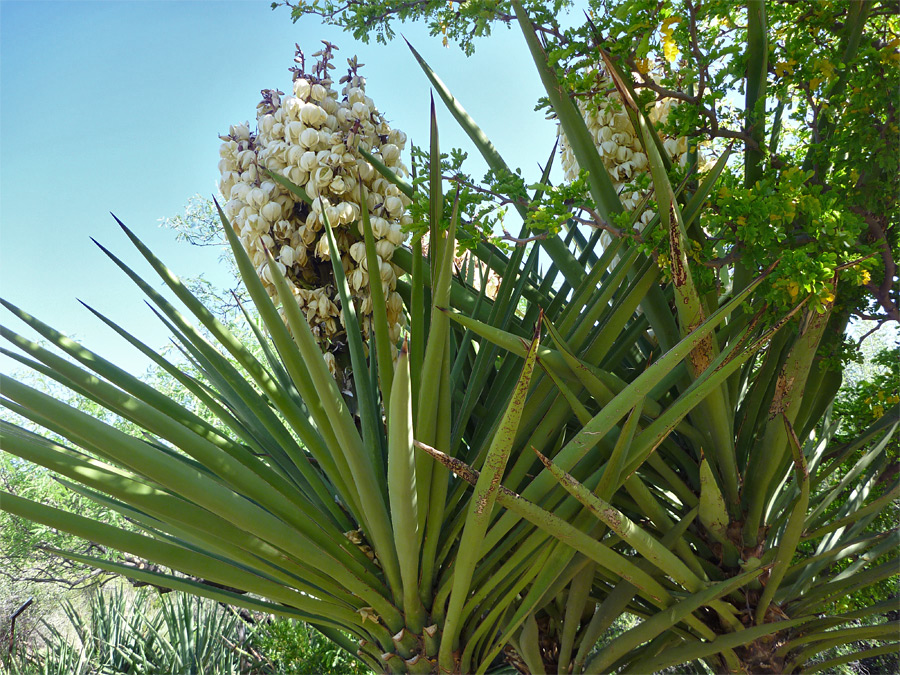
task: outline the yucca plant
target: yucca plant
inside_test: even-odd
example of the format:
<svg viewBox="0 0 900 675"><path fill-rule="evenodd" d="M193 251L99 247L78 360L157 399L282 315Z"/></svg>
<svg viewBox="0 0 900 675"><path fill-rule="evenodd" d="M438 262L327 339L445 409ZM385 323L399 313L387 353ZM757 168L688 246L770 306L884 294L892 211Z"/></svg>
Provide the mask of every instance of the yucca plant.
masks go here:
<svg viewBox="0 0 900 675"><path fill-rule="evenodd" d="M59 673L63 675L87 675L93 673L128 673L139 674L178 673L186 675L205 672L226 673L263 672L263 659L252 650L249 631L236 612L187 594L158 595L156 590L142 589L132 593L117 587L92 593L84 607L79 608L67 600L62 606L66 621L60 627L42 619L41 638L28 653L19 654L8 662L9 671L16 674Z"/></svg>
<svg viewBox="0 0 900 675"><path fill-rule="evenodd" d="M476 242L463 270L455 267L458 235L472 239L459 188L445 195L434 109L426 174L410 183L363 147L364 158L417 209L412 246L392 251L406 330L398 342L382 284L370 284L366 313L341 261L347 237L322 201L320 260L330 260L330 273L317 268L340 309L350 375L338 385L298 297L286 256L257 268L224 210L221 224L262 327L254 326L262 359L234 337L127 227L125 233L172 293L194 317L190 320L140 275L103 247L112 260L144 291L184 352L183 364L168 360L104 316L98 316L194 394L202 411L186 409L16 306L4 306L81 366L3 327L2 335L20 350L6 353L146 430L142 437L129 436L6 376L2 379L2 405L63 439L54 441L2 422L2 449L55 471L69 487L126 516L136 529L127 531L4 493L2 509L168 567L172 575L70 553L69 557L110 571L254 610L304 620L377 672L487 672L510 664L521 672L649 672L700 659L717 672L791 672L834 645L878 637L886 642L870 652L896 649L897 623L848 627L886 611L888 603L828 617L832 600L895 575L896 531L870 531L875 515L898 497L885 448L898 423L896 405L851 444L835 447L829 409L841 376L826 366L825 337L843 332L850 312L835 304L842 288L837 262L828 280L801 293L782 278L778 260L734 265L718 286L700 286L690 244L728 171L729 151L702 174L695 159L679 183L623 60L596 47L646 157L650 181L639 209L626 211L585 121L552 66L525 8L511 4L589 194L576 204L557 200L546 171L532 193L511 201L524 220L519 244L507 252L488 242ZM496 175L512 175L499 153L416 51L412 52L436 91ZM358 222L367 270L382 269L364 187L360 185ZM580 209L587 201L596 227L586 229L570 219L565 236L539 227L547 210ZM316 202L302 187L260 165L307 210ZM609 626L626 612L640 620L633 628L598 647ZM489 269L501 279L495 294L471 282ZM759 2L747 28L754 40L764 40ZM863 447L866 452L838 482L828 479ZM600 246L600 233L615 226L627 234ZM757 155L744 156L752 194ZM748 89L750 116L761 92ZM543 274L537 271L543 254L553 262ZM791 302L770 301L778 287Z"/></svg>

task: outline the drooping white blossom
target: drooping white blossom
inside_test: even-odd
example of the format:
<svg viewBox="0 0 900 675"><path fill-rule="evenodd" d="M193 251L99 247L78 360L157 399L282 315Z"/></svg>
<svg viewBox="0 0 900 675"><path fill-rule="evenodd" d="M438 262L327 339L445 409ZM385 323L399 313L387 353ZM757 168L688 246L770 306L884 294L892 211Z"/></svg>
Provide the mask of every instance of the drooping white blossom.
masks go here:
<svg viewBox="0 0 900 675"><path fill-rule="evenodd" d="M638 132L633 127L612 79L599 70L596 74L597 83L591 96L579 98L577 104L589 130L605 167L626 211L632 211L640 205L647 195L630 188L630 184L641 174L649 173L650 167ZM688 156L687 138L672 138L664 137L662 146L673 164L685 166ZM562 166L567 180L572 181L577 177L580 169L571 146L564 133L560 130ZM663 99L658 101L647 111L649 120L657 129L664 124L677 100ZM651 210L645 210L638 219L636 225L643 228L653 217ZM609 235L605 232L600 238L608 240Z"/></svg>
<svg viewBox="0 0 900 675"><path fill-rule="evenodd" d="M364 148L400 176L408 175L400 157L407 139L403 132L392 128L366 92L366 80L358 74L356 58L348 59L348 74L340 80L341 90L337 91L329 73L335 47L326 43L310 73L305 72L303 54L299 52L289 95L277 90L264 90L257 111L255 133L248 124L232 125L220 148L220 190L225 202L225 211L271 297L276 295L265 253L268 249L293 290L294 297L324 349L339 343L344 331L324 225L326 217L333 230L354 302L362 315L365 338L371 331L369 285L373 279L383 284L390 334L395 343L400 337L403 304L396 290L397 275L403 272L391 262L395 248L402 245L406 237L402 228L412 222L406 211L410 200L388 181L357 151ZM365 188L374 233L379 270L368 271L360 213L361 186ZM282 176L304 189L313 202L311 206L270 178L265 170ZM334 368L333 355L326 361Z"/></svg>

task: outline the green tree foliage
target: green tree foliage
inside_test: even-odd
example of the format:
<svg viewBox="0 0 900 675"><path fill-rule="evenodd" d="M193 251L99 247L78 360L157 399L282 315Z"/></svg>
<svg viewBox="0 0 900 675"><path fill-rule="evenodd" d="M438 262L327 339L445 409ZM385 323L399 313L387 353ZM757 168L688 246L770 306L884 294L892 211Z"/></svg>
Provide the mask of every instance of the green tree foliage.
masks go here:
<svg viewBox="0 0 900 675"><path fill-rule="evenodd" d="M631 77L633 90L642 102L668 98L678 102L661 130L687 138L700 156L720 156L725 146L743 145L748 162L731 162L689 236L698 275L709 285L717 280L713 271L739 260L744 270L763 268L778 258L778 269L765 284L772 307L783 310L808 293L820 307L834 295L830 287L837 274L843 284L838 306L878 319L900 320L894 254L899 244L897 200L900 166L895 93L900 85L898 62L900 30L892 4L878 2L756 3L618 0L589 3L587 23L561 12L567 2L522 2L545 45L549 62L576 98L598 94L597 68L602 68L598 47L606 50ZM397 22L424 19L433 35L444 35L472 54L478 38L489 35L491 25L509 25L516 19L510 2L338 3L318 0L310 3L273 3L290 7L295 22L310 14L348 30L358 39L392 40ZM498 193L507 198L521 199L521 180L515 189L502 186ZM658 231L650 249L659 249L663 233ZM676 167L672 178L678 179L685 172Z"/></svg>

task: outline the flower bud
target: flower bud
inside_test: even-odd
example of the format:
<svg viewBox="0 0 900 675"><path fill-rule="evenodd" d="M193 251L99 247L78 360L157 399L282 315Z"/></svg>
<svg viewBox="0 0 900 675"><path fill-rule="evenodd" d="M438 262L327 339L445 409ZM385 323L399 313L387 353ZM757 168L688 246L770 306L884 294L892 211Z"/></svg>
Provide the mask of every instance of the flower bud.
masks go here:
<svg viewBox="0 0 900 675"><path fill-rule="evenodd" d="M259 209L263 204L265 200L265 193L259 188L252 188L249 193L247 199L247 204L255 208Z"/></svg>
<svg viewBox="0 0 900 675"><path fill-rule="evenodd" d="M287 157L288 163L296 166L300 166L300 161L305 151L301 146L297 145L291 145L287 152Z"/></svg>
<svg viewBox="0 0 900 675"><path fill-rule="evenodd" d="M401 327L399 323L395 323L389 327L389 331L390 339L392 344L392 355L395 350L393 346L395 344L399 341L401 333Z"/></svg>
<svg viewBox="0 0 900 675"><path fill-rule="evenodd" d="M261 216L271 223L274 223L280 220L282 212L281 206L277 203L271 201L264 204L260 210Z"/></svg>
<svg viewBox="0 0 900 675"><path fill-rule="evenodd" d="M221 143L219 151L220 157L230 159L236 162L236 158L238 146L236 142L232 140Z"/></svg>
<svg viewBox="0 0 900 675"><path fill-rule="evenodd" d="M328 167L318 167L313 174L314 181L319 189L323 188L329 185L333 177L333 171Z"/></svg>
<svg viewBox="0 0 900 675"><path fill-rule="evenodd" d="M311 85L305 78L298 78L293 83L293 92L296 97L305 101L309 98Z"/></svg>
<svg viewBox="0 0 900 675"><path fill-rule="evenodd" d="M327 222L333 227L335 227L339 224L340 212L338 208L334 206L330 206L325 209L325 214L327 218Z"/></svg>
<svg viewBox="0 0 900 675"><path fill-rule="evenodd" d="M353 290L357 292L366 287L367 282L368 280L367 275L361 268L356 268L349 274L348 283Z"/></svg>
<svg viewBox="0 0 900 675"><path fill-rule="evenodd" d="M391 196L386 199L384 203L386 209L391 216L391 217L396 218L400 216L403 210L403 204L399 197Z"/></svg>
<svg viewBox="0 0 900 675"><path fill-rule="evenodd" d="M261 135L270 135L273 128L276 122L275 117L271 114L265 114L258 122L258 130Z"/></svg>
<svg viewBox="0 0 900 675"><path fill-rule="evenodd" d="M330 188L331 192L335 194L341 194L345 192L347 188L346 184L341 176L337 176L331 181Z"/></svg>
<svg viewBox="0 0 900 675"><path fill-rule="evenodd" d="M380 272L380 276L383 283L390 284L391 282L396 280L396 276L392 267L389 263L385 262L380 262L379 266Z"/></svg>
<svg viewBox="0 0 900 675"><path fill-rule="evenodd" d="M316 153L312 151L306 151L301 156L299 164L302 169L308 172L311 172L317 168L318 164Z"/></svg>
<svg viewBox="0 0 900 675"><path fill-rule="evenodd" d="M308 262L307 255L307 251L306 247L302 245L294 246L294 259L296 264L301 267L305 267Z"/></svg>
<svg viewBox="0 0 900 675"><path fill-rule="evenodd" d="M366 120L369 118L370 112L369 108L362 102L354 103L351 109L352 113L352 117L355 119Z"/></svg>
<svg viewBox="0 0 900 675"><path fill-rule="evenodd" d="M315 251L315 255L321 260L330 260L330 251L327 237L322 236L319 240L316 245Z"/></svg>
<svg viewBox="0 0 900 675"><path fill-rule="evenodd" d="M229 131L231 136L237 140L250 140L250 132L249 125L246 123L238 125L231 125Z"/></svg>
<svg viewBox="0 0 900 675"><path fill-rule="evenodd" d="M301 135L304 131L305 127L302 122L296 121L292 121L285 126L285 141L289 143L298 143Z"/></svg>
<svg viewBox="0 0 900 675"><path fill-rule="evenodd" d="M357 160L357 166L359 173L360 179L367 182L371 180L374 175L375 171L373 166L364 160L360 159L361 160Z"/></svg>
<svg viewBox="0 0 900 675"><path fill-rule="evenodd" d="M294 249L288 246L282 246L279 255L279 259L282 263L288 267L293 266L294 262Z"/></svg>
<svg viewBox="0 0 900 675"><path fill-rule="evenodd" d="M386 219L379 217L373 217L371 221L373 232L376 238L380 239L385 238L390 229L390 225Z"/></svg>
<svg viewBox="0 0 900 675"><path fill-rule="evenodd" d="M376 242L375 246L377 254L384 260L391 260L395 247L388 239L383 239Z"/></svg>
<svg viewBox="0 0 900 675"><path fill-rule="evenodd" d="M400 158L400 150L398 146L392 143L388 143L382 147L381 152L384 162L386 165L390 166L396 163Z"/></svg>
<svg viewBox="0 0 900 675"><path fill-rule="evenodd" d="M402 244L405 237L399 224L393 223L395 224L391 224L384 238L391 243L394 247L399 246Z"/></svg>
<svg viewBox="0 0 900 675"><path fill-rule="evenodd" d="M301 120L302 110L305 104L301 99L290 97L284 101L282 109L284 111L283 114L288 120L297 121Z"/></svg>
<svg viewBox="0 0 900 675"><path fill-rule="evenodd" d="M302 103L298 110L299 114L298 118L306 125L312 126L317 116L316 111L320 108L314 103L308 102L306 103Z"/></svg>
<svg viewBox="0 0 900 675"><path fill-rule="evenodd" d="M356 242L350 246L349 251L351 256L353 260L359 263L366 257L366 250L364 242Z"/></svg>
<svg viewBox="0 0 900 675"><path fill-rule="evenodd" d="M395 129L390 132L388 138L389 142L395 145L400 149L404 148L407 140L407 135L402 131Z"/></svg>
<svg viewBox="0 0 900 675"><path fill-rule="evenodd" d="M320 140L318 131L312 128L306 128L301 133L299 137L299 143L302 147L310 149L315 149Z"/></svg>

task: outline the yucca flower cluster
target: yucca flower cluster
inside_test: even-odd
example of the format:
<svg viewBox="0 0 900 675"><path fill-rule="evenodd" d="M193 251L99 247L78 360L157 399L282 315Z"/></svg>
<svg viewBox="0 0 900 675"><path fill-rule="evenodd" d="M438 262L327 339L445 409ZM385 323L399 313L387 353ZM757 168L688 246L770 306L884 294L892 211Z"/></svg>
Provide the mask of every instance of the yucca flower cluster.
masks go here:
<svg viewBox="0 0 900 675"><path fill-rule="evenodd" d="M248 124L232 125L220 148L220 190L226 201L225 211L272 298L277 296L266 258L267 249L274 257L280 270L291 284L297 301L332 366L344 332L325 229L325 218L332 227L354 302L361 312L363 331L368 338L372 308L369 286L373 279L383 285L392 342L400 339L402 301L395 288L400 269L391 262L395 249L405 241L404 226L412 222L406 211L410 200L384 178L357 151L364 148L400 176L408 173L400 158L407 139L403 131L392 129L366 92L366 84L355 57L348 60L348 74L340 79L341 92L334 90L331 73L335 47L325 41L325 48L312 56L317 60L311 72L306 72L303 53L298 47L290 97L277 90L264 90L257 111L255 132ZM360 213L361 187L365 190L377 251L379 270L368 269ZM268 176L265 170L283 177L303 189L312 201L311 205Z"/></svg>
<svg viewBox="0 0 900 675"><path fill-rule="evenodd" d="M640 191L632 189L632 183L637 176L649 172L649 163L638 133L634 128L625 109L621 96L616 89L612 78L601 71L596 71L596 84L591 95L577 100L577 104L626 211L633 211L647 196ZM683 166L687 163L688 144L686 137L676 138L663 138L662 146L673 163ZM560 132L562 165L567 180L572 181L577 177L580 169L572 149L564 133ZM677 102L672 99L657 100L648 113L648 117L656 129L665 122L672 108ZM646 210L640 215L638 228L645 226L653 217L652 210Z"/></svg>

